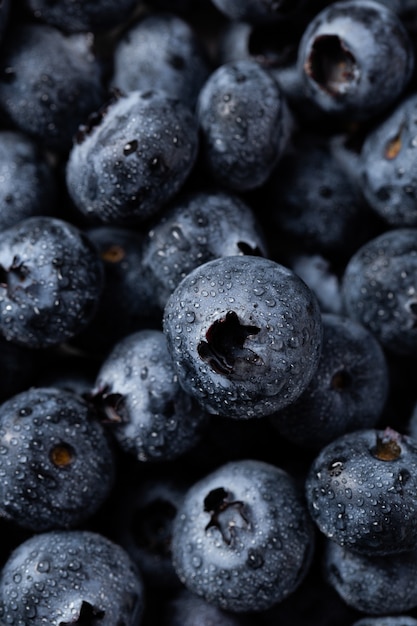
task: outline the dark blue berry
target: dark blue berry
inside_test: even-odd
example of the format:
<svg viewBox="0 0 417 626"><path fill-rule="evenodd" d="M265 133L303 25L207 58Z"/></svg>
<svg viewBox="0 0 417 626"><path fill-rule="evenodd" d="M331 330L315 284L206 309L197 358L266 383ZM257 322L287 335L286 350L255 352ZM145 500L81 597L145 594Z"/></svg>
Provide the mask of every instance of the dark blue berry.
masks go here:
<svg viewBox="0 0 417 626"><path fill-rule="evenodd" d="M31 348L43 348L59 344L73 337L85 327L94 314L102 288L102 270L97 253L89 239L76 227L62 220L46 217L32 217L18 223L0 234L0 331L6 339Z"/></svg>
<svg viewBox="0 0 417 626"><path fill-rule="evenodd" d="M414 582L417 575L417 552L415 548L404 553L380 557L362 555L350 551L329 540L326 548L324 561L325 575L327 581L337 592L348 605L368 615L386 615L409 611L417 606L417 590Z"/></svg>
<svg viewBox="0 0 417 626"><path fill-rule="evenodd" d="M414 549L417 536L417 483L416 479L417 459L417 447L413 439L388 428L384 430L366 429L343 435L323 448L313 463L306 481L306 492L310 512L318 527L325 535L346 549L372 556L381 556L398 553Z"/></svg>
<svg viewBox="0 0 417 626"><path fill-rule="evenodd" d="M343 304L342 300L340 279L338 273L329 260L322 256L317 254L293 253L287 260L287 265L304 281L317 297L321 310L326 313L339 315L343 313Z"/></svg>
<svg viewBox="0 0 417 626"><path fill-rule="evenodd" d="M94 111L102 104L104 95L100 68L91 50L91 39L86 35L66 36L56 29L45 25L24 24L16 28L5 41L0 64L0 106L19 129L33 136L49 148L65 154L71 146L74 134L90 113Z"/></svg>
<svg viewBox="0 0 417 626"><path fill-rule="evenodd" d="M347 432L363 428L375 427L382 414L387 399L389 387L389 373L384 353L378 342L369 331L359 324L348 318L334 315L323 315L323 340L320 360L312 381L300 397L283 410L272 417L273 424L283 436L302 446L320 448Z"/></svg>
<svg viewBox="0 0 417 626"><path fill-rule="evenodd" d="M254 60L243 60L222 65L212 73L200 91L197 108L197 113L202 135L202 158L208 170L218 184L235 191L245 191L259 187L265 182L280 158L286 146L291 129L290 114L279 88L272 76Z"/></svg>
<svg viewBox="0 0 417 626"><path fill-rule="evenodd" d="M348 263L343 276L342 293L345 310L348 316L362 324L375 335L383 347L396 354L416 356L417 338L417 297L415 279L417 268L417 228L391 230L367 242L355 253Z"/></svg>
<svg viewBox="0 0 417 626"><path fill-rule="evenodd" d="M0 486L0 509L3 516L14 521L21 526L37 532L57 528L73 527L90 518L108 497L114 481L114 467L112 451L104 429L96 418L94 410L83 400L70 392L53 388L32 388L7 400L0 406L0 470L2 478Z"/></svg>
<svg viewBox="0 0 417 626"><path fill-rule="evenodd" d="M321 135L311 134L305 132L293 139L290 147L270 176L268 184L270 215L279 233L294 246L302 247L304 251L327 255L332 259L347 259L355 250L377 232L372 221L373 215L366 203L359 187L333 155L330 142Z"/></svg>
<svg viewBox="0 0 417 626"><path fill-rule="evenodd" d="M92 394L93 400L104 413L104 418L122 449L136 456L139 461L165 461L178 457L194 446L199 439L207 422L207 416L197 404L180 387L173 363L167 348L166 338L162 332L157 330L142 330L129 336L117 343L100 368Z"/></svg>
<svg viewBox="0 0 417 626"><path fill-rule="evenodd" d="M22 133L11 131L1 131L0 136L0 227L1 231L22 220L37 215L44 215L56 213L57 187L54 172L38 145L30 138Z"/></svg>
<svg viewBox="0 0 417 626"><path fill-rule="evenodd" d="M241 198L236 195L215 189L209 192L205 191L191 193L174 200L148 234L144 244L143 264L153 277L153 283L160 305L164 307L168 298L183 278L192 270L206 262L219 257L239 255L253 255L266 256L267 252L264 234L254 212Z"/></svg>
<svg viewBox="0 0 417 626"><path fill-rule="evenodd" d="M288 0L213 0L216 7L232 20L237 22L241 21L255 24L276 21L285 17L288 11L300 12L304 9L303 4L303 0L289 2Z"/></svg>
<svg viewBox="0 0 417 626"><path fill-rule="evenodd" d="M415 172L417 165L417 138L416 130L417 96L411 96L399 105L395 109L387 118L369 133L364 142L360 157L360 164L361 182L364 195L372 208L392 227L417 227L417 176Z"/></svg>
<svg viewBox="0 0 417 626"><path fill-rule="evenodd" d="M141 572L146 584L160 590L173 589L180 587L180 582L173 567L171 549L173 523L178 510L182 503L186 489L186 484L168 468L162 471L162 476L141 478L120 490L115 518L115 526L114 535L117 541L126 551Z"/></svg>
<svg viewBox="0 0 417 626"><path fill-rule="evenodd" d="M240 418L258 417L273 413L294 401L304 390L315 372L320 354L322 335L321 316L316 299L305 283L290 270L271 260L253 256L231 256L210 261L190 272L178 286L168 300L164 315L164 328L181 385L211 413Z"/></svg>
<svg viewBox="0 0 417 626"><path fill-rule="evenodd" d="M92 1L78 0L24 0L30 11L36 19L56 27L60 30L71 33L80 32L98 32L111 29L127 20L137 6L141 4L141 0L96 0Z"/></svg>
<svg viewBox="0 0 417 626"><path fill-rule="evenodd" d="M340 2L333 2L312 19L303 36L299 48L298 63L299 71L304 80L305 88L311 99L328 114L342 116L346 119L366 119L389 108L403 93L411 77L414 65L414 55L410 37L400 18L384 4L370 0L344 0Z"/></svg>
<svg viewBox="0 0 417 626"><path fill-rule="evenodd" d="M290 475L277 467L260 461L244 459L224 465L196 483L188 491L174 522L172 546L174 566L181 580L189 590L222 609L235 612L262 611L281 601L296 589L304 577L310 565L314 541L314 536L308 515L297 488Z"/></svg>
<svg viewBox="0 0 417 626"><path fill-rule="evenodd" d="M168 603L166 609L166 619L163 626L196 626L211 626L215 624L218 626L244 626L247 622L241 620L240 616L221 609L205 601L205 600L185 589L177 593Z"/></svg>
<svg viewBox="0 0 417 626"><path fill-rule="evenodd" d="M104 284L97 311L83 332L71 342L79 348L96 357L105 357L113 346L124 337L138 330L152 328L160 328L162 321L162 310L157 301L153 281L143 261L144 236L139 232L122 227L99 226L86 230L87 235L97 249L104 271Z"/></svg>
<svg viewBox="0 0 417 626"><path fill-rule="evenodd" d="M54 531L38 534L26 540L13 551L3 569L0 581L0 616L2 623L12 626L23 626L46 624L53 626L71 626L77 624L81 626L137 626L141 623L144 605L144 589L140 576L127 554L120 546L98 533L82 531Z"/></svg>
<svg viewBox="0 0 417 626"><path fill-rule="evenodd" d="M129 224L145 220L155 213L179 191L190 173L197 155L198 133L196 118L185 105L162 92L150 91L135 91L120 97L93 120L94 125L81 129L78 138L71 151L67 165L67 183L70 196L81 213L91 220L118 225Z"/></svg>
<svg viewBox="0 0 417 626"><path fill-rule="evenodd" d="M373 617L366 617L355 622L352 626L417 626L417 619L409 616L401 615L393 615L395 616Z"/></svg>
<svg viewBox="0 0 417 626"><path fill-rule="evenodd" d="M111 83L126 93L137 90L146 90L153 89L165 91L169 96L180 100L189 107L194 108L200 89L210 73L208 57L195 31L188 22L172 13L156 13L145 15L128 29L117 43L114 53L114 71Z"/></svg>

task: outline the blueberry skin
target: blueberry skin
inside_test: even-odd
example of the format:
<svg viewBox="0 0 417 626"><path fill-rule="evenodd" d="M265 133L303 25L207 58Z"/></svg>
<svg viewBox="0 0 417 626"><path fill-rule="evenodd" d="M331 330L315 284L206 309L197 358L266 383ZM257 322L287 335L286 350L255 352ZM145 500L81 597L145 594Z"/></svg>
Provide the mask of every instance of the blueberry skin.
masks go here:
<svg viewBox="0 0 417 626"><path fill-rule="evenodd" d="M22 220L35 215L51 215L55 211L57 196L57 186L54 172L46 158L35 141L23 133L5 130L0 132L0 177L1 181L0 194L0 232Z"/></svg>
<svg viewBox="0 0 417 626"><path fill-rule="evenodd" d="M315 294L318 300L322 312L339 315L343 314L343 304L342 300L340 279L336 270L328 259L321 255L317 254L311 254L295 253L287 260L286 265L296 273L308 286Z"/></svg>
<svg viewBox="0 0 417 626"><path fill-rule="evenodd" d="M93 221L121 226L141 222L152 216L179 191L190 173L197 155L198 145L198 128L195 116L179 101L171 98L163 92L151 91L134 91L110 104L98 117L97 124L80 132L69 156L66 173L68 191L75 205L82 214Z"/></svg>
<svg viewBox="0 0 417 626"><path fill-rule="evenodd" d="M324 560L324 574L327 581L337 592L348 605L369 615L388 615L394 613L407 612L417 606L417 592L415 584L415 580L417 573L417 553L416 549L396 555L373 557L351 552L329 540L326 545Z"/></svg>
<svg viewBox="0 0 417 626"><path fill-rule="evenodd" d="M281 156L287 144L291 126L290 113L278 86L271 75L254 60L241 60L218 67L209 77L200 91L197 106L197 115L202 136L201 147L202 159L215 182L230 190L241 192L257 188L265 182Z"/></svg>
<svg viewBox="0 0 417 626"><path fill-rule="evenodd" d="M144 590L141 578L126 552L118 545L100 534L84 530L52 531L35 535L22 543L13 551L3 569L0 581L0 619L11 626L30 626L36 624L49 624L53 626L63 626L73 624L99 624L103 626L138 626L142 621L144 602Z"/></svg>
<svg viewBox="0 0 417 626"><path fill-rule="evenodd" d="M188 491L174 521L172 547L174 568L183 584L191 591L219 608L234 612L263 611L281 601L295 590L301 582L310 566L314 542L313 529L303 501L291 477L284 470L262 461L244 459L225 464L193 485Z"/></svg>
<svg viewBox="0 0 417 626"><path fill-rule="evenodd" d="M415 275L417 268L417 229L407 228L388 231L364 244L352 257L346 266L342 280L342 297L346 314L363 325L374 334L384 348L395 354L415 356L417 343L417 297L415 291Z"/></svg>
<svg viewBox="0 0 417 626"><path fill-rule="evenodd" d="M321 316L316 298L303 281L290 270L271 260L253 256L232 256L213 260L197 268L185 277L170 297L165 308L163 326L179 380L185 391L194 397L208 412L241 419L265 416L283 408L295 400L307 386L317 367L321 348L322 336Z"/></svg>
<svg viewBox="0 0 417 626"><path fill-rule="evenodd" d="M102 269L95 249L85 235L76 227L62 220L48 217L33 217L22 221L0 234L0 331L6 339L27 347L39 349L57 345L73 337L85 327L94 314L102 288L103 278Z"/></svg>
<svg viewBox="0 0 417 626"><path fill-rule="evenodd" d="M143 17L129 28L117 43L114 52L114 70L112 80L113 85L126 93L136 90L146 90L153 89L165 91L170 97L180 100L187 106L194 110L199 92L210 72L208 56L199 39L196 32L188 22L172 13L151 13Z"/></svg>
<svg viewBox="0 0 417 626"><path fill-rule="evenodd" d="M114 481L114 464L112 452L106 433L96 418L94 410L81 398L62 389L34 387L11 398L0 406L0 469L3 477L0 487L0 504L1 514L24 528L37 532L60 528L71 528L87 520L95 513L108 497Z"/></svg>
<svg viewBox="0 0 417 626"><path fill-rule="evenodd" d="M375 427L381 416L387 400L389 387L389 375L385 355L379 343L367 329L352 320L343 316L323 314L323 340L320 360L316 371L308 387L298 399L282 411L271 418L273 424L282 435L298 445L319 449L345 433L359 429Z"/></svg>
<svg viewBox="0 0 417 626"><path fill-rule="evenodd" d="M91 50L91 39L88 35L66 36L56 29L45 25L25 24L12 31L4 44L0 69L0 105L18 129L34 137L49 149L66 154L72 143L73 137L79 126L94 111L102 105L104 98L104 92L100 67Z"/></svg>
<svg viewBox="0 0 417 626"><path fill-rule="evenodd" d="M148 232L144 245L143 263L153 277L153 283L160 305L164 307L170 295L185 276L198 266L216 258L243 254L267 256L267 247L260 223L252 209L237 195L216 189L209 191L198 191L177 197L166 209L159 220Z"/></svg>
<svg viewBox="0 0 417 626"><path fill-rule="evenodd" d="M147 478L145 477L122 489L117 504L115 519L115 530L113 535L118 543L125 549L142 574L145 584L160 590L177 590L181 585L173 567L171 551L172 533L173 522L185 495L186 486L172 470L168 468L161 476Z"/></svg>
<svg viewBox="0 0 417 626"><path fill-rule="evenodd" d="M92 394L93 400L104 412L104 418L122 450L134 455L140 462L165 461L179 457L194 446L200 438L207 421L207 416L193 400L180 388L164 334L158 330L141 330L118 342L103 363L98 373Z"/></svg>
<svg viewBox="0 0 417 626"><path fill-rule="evenodd" d="M352 626L417 626L417 620L413 617L402 615L401 616L395 615L396 616L373 617L366 617L355 622Z"/></svg>
<svg viewBox="0 0 417 626"><path fill-rule="evenodd" d="M383 431L375 429L365 429L343 435L323 448L314 461L306 480L306 495L310 513L321 532L341 546L358 553L373 556L383 556L413 550L416 544L417 532L416 514L417 508L417 485L416 481L417 457L417 446L413 439L388 428Z"/></svg>
<svg viewBox="0 0 417 626"><path fill-rule="evenodd" d="M374 215L369 209L360 188L333 155L330 142L322 135L304 132L293 138L291 145L272 173L267 184L269 196L268 201L270 218L284 238L305 251L326 255L331 259L346 260L363 244L377 233L372 220Z"/></svg>
<svg viewBox="0 0 417 626"><path fill-rule="evenodd" d="M379 124L367 135L360 154L360 179L363 192L369 204L386 223L392 227L417 227L417 176L415 172L417 165L417 142L415 138L415 120L417 112L417 96L412 96L399 104L390 115Z"/></svg>
<svg viewBox="0 0 417 626"><path fill-rule="evenodd" d="M241 616L228 612L224 611L200 598L186 589L184 589L179 592L169 601L166 612L166 621L164 621L164 626L196 626L212 626L215 624L218 626L242 626L246 625L246 621L241 621Z"/></svg>
<svg viewBox="0 0 417 626"><path fill-rule="evenodd" d="M386 6L372 0L345 0L341 2L333 2L312 19L301 40L298 57L298 68L308 94L312 101L329 115L342 115L344 119L365 120L389 108L403 93L411 77L414 65L414 55L410 37L400 18Z"/></svg>
<svg viewBox="0 0 417 626"><path fill-rule="evenodd" d="M52 0L23 0L36 19L51 25L67 33L88 32L100 32L114 28L129 18L135 8L139 4L138 0Z"/></svg>
<svg viewBox="0 0 417 626"><path fill-rule="evenodd" d="M86 234L96 248L104 270L104 284L96 313L84 330L73 339L72 343L89 354L99 358L105 358L114 345L126 336L138 330L152 328L160 328L162 324L162 310L157 301L152 280L145 266L143 257L144 235L137 231L115 226L99 226L85 230Z"/></svg>
<svg viewBox="0 0 417 626"><path fill-rule="evenodd" d="M285 17L288 11L294 12L298 15L302 14L302 10L304 10L304 4L303 0L299 0L295 2L289 2L285 0L213 0L214 5L232 21L240 21L247 22L252 24L273 22Z"/></svg>

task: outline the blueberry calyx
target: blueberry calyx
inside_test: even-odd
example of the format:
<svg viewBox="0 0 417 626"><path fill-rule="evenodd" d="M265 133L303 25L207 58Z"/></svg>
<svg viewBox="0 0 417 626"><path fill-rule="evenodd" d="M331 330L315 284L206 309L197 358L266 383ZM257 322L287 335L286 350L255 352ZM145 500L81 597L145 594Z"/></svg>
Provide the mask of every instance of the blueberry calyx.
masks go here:
<svg viewBox="0 0 417 626"><path fill-rule="evenodd" d="M248 519L244 511L244 503L239 500L233 500L231 494L221 486L210 491L204 500L204 510L212 515L204 530L208 531L212 527L216 528L220 531L223 541L228 545L232 544L237 528L248 528L250 524Z"/></svg>
<svg viewBox="0 0 417 626"><path fill-rule="evenodd" d="M260 332L260 328L256 326L242 324L234 311L228 311L226 316L214 322L209 328L206 333L206 337L207 341L201 341L198 346L198 353L202 360L207 362L216 373L228 376L239 373L238 365L240 361L249 362L254 365L263 365L263 360L255 352L244 346L246 339L250 336L256 335Z"/></svg>
<svg viewBox="0 0 417 626"><path fill-rule="evenodd" d="M100 415L102 423L125 423L128 421L127 416L127 412L125 409L125 399L122 393L111 393L107 385L103 387L92 391L88 396L87 400L92 403Z"/></svg>
<svg viewBox="0 0 417 626"><path fill-rule="evenodd" d="M55 445L53 447L50 451L49 456L51 461L55 467L62 468L67 467L72 464L75 457L75 452L72 446L66 443L62 442Z"/></svg>
<svg viewBox="0 0 417 626"><path fill-rule="evenodd" d="M122 246L115 244L108 246L105 250L104 249L100 255L102 260L108 263L114 264L118 263L125 258L126 254L126 250Z"/></svg>
<svg viewBox="0 0 417 626"><path fill-rule="evenodd" d="M343 41L336 35L319 35L315 39L309 56L305 64L305 70L308 76L314 80L321 89L333 96L341 96L347 92L352 86L358 82L360 73L355 57Z"/></svg>
<svg viewBox="0 0 417 626"><path fill-rule="evenodd" d="M245 255L258 256L262 257L264 256L261 250L258 246L252 246L246 242L240 240L237 244L238 249Z"/></svg>
<svg viewBox="0 0 417 626"><path fill-rule="evenodd" d="M99 622L104 618L105 612L92 606L89 602L83 601L81 605L80 611L78 616L75 621L71 619L71 622L60 622L59 626L71 626L75 624L79 626L98 626Z"/></svg>
<svg viewBox="0 0 417 626"><path fill-rule="evenodd" d="M119 89L113 88L111 91L110 96L106 103L96 111L90 113L85 124L80 124L76 133L74 140L76 144L81 144L90 135L94 128L100 124L111 106L121 98L123 94Z"/></svg>
<svg viewBox="0 0 417 626"><path fill-rule="evenodd" d="M377 435L377 442L375 447L372 451L373 456L378 459L384 461L395 461L401 456L402 450L399 441L401 439L401 435L392 429L387 427L384 431L382 436Z"/></svg>
<svg viewBox="0 0 417 626"><path fill-rule="evenodd" d="M7 269L0 265L0 287L7 289L8 296L11 297L12 288L16 284L22 283L29 273L29 270L25 264L21 260L17 255L13 259L11 266Z"/></svg>
<svg viewBox="0 0 417 626"><path fill-rule="evenodd" d="M384 153L384 157L388 160L394 160L399 154L401 150L402 146L402 134L403 128L401 125L394 137L390 139L387 143L385 147Z"/></svg>
<svg viewBox="0 0 417 626"><path fill-rule="evenodd" d="M410 326L413 329L417 328L417 301L414 299L407 302L406 306L408 310L411 315L411 319Z"/></svg>
<svg viewBox="0 0 417 626"><path fill-rule="evenodd" d="M350 374L347 370L342 368L334 373L331 379L331 388L336 391L341 392L349 388L352 383L352 378Z"/></svg>

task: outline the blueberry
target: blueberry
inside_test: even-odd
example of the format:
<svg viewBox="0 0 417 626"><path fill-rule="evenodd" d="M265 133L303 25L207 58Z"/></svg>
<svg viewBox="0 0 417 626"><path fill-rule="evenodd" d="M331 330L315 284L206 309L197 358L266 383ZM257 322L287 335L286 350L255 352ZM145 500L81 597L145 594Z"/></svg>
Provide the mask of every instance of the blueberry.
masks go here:
<svg viewBox="0 0 417 626"><path fill-rule="evenodd" d="M264 234L254 211L237 195L216 189L209 192L201 191L178 196L165 211L148 233L144 246L143 263L153 277L152 282L160 304L164 308L168 298L183 278L193 269L206 262L219 257L243 254L267 256L267 249Z"/></svg>
<svg viewBox="0 0 417 626"><path fill-rule="evenodd" d="M140 461L166 461L180 456L195 445L201 436L208 417L193 400L180 388L164 334L157 330L141 330L118 342L102 364L97 376L92 396L94 402L104 412L104 418L121 448L133 455Z"/></svg>
<svg viewBox="0 0 417 626"><path fill-rule="evenodd" d="M102 288L102 269L95 249L85 235L76 227L62 220L43 216L28 218L18 223L0 234L0 331L6 339L28 347L43 348L56 345L73 337L85 327L94 314Z"/></svg>
<svg viewBox="0 0 417 626"><path fill-rule="evenodd" d="M389 385L389 374L385 356L381 347L372 334L361 325L346 317L323 314L323 340L320 361L312 380L301 396L287 407L271 418L274 425L282 435L300 445L319 449L345 433L362 428L372 428L376 425L381 416L387 400Z"/></svg>
<svg viewBox="0 0 417 626"><path fill-rule="evenodd" d="M3 130L0 134L0 231L26 218L36 215L52 214L56 212L57 188L55 173L37 143L23 133Z"/></svg>
<svg viewBox="0 0 417 626"><path fill-rule="evenodd" d="M288 11L292 11L299 15L304 8L304 2L301 0L294 2L288 2L288 0L213 0L215 6L233 21L240 21L252 23L260 23L276 21L285 16Z"/></svg>
<svg viewBox="0 0 417 626"><path fill-rule="evenodd" d="M127 552L142 574L145 584L159 590L176 589L181 585L173 567L171 549L173 523L178 510L182 503L186 488L186 483L179 479L178 474L172 474L170 469L166 470L154 477L140 477L133 484L125 485L118 495L114 535L117 541Z"/></svg>
<svg viewBox="0 0 417 626"><path fill-rule="evenodd" d="M406 552L394 555L374 557L351 552L329 540L326 547L324 564L326 580L337 592L348 605L368 615L386 615L409 611L417 606L417 591L414 583L417 573L417 552L415 548Z"/></svg>
<svg viewBox="0 0 417 626"><path fill-rule="evenodd" d="M25 541L13 551L3 569L0 581L0 619L11 626L26 626L45 623L51 626L91 625L110 626L140 626L144 603L144 589L140 576L126 553L120 546L98 533L83 530L71 531L52 531L35 535Z"/></svg>
<svg viewBox="0 0 417 626"><path fill-rule="evenodd" d="M200 88L211 73L207 54L195 31L187 21L171 13L152 13L144 16L126 31L116 45L114 53L114 70L112 82L116 87L127 93L136 90L146 90L153 89L165 91L169 96L180 100L186 105L194 109Z"/></svg>
<svg viewBox="0 0 417 626"><path fill-rule="evenodd" d="M397 106L394 111L372 130L366 137L360 156L360 163L361 181L363 192L370 205L385 221L390 227L417 227L417 177L415 173L417 161L417 143L415 131L415 119L417 111L417 96L411 96Z"/></svg>
<svg viewBox="0 0 417 626"><path fill-rule="evenodd" d="M241 621L240 616L221 609L205 601L205 600L185 589L180 591L169 601L166 611L166 619L163 626L196 626L211 626L215 624L218 626L242 626L247 623Z"/></svg>
<svg viewBox="0 0 417 626"><path fill-rule="evenodd" d="M219 66L209 77L201 89L197 105L197 113L202 135L202 158L208 170L216 182L226 188L241 192L257 188L265 182L284 151L291 131L291 126L289 110L278 86L271 75L253 60L244 60Z"/></svg>
<svg viewBox="0 0 417 626"><path fill-rule="evenodd" d="M304 133L293 138L291 146L273 171L268 182L268 200L271 218L282 236L305 251L324 255L334 259L347 259L377 231L372 222L373 213L369 210L359 187L333 155L330 142L321 135Z"/></svg>
<svg viewBox="0 0 417 626"><path fill-rule="evenodd" d="M74 0L24 0L30 11L36 19L51 25L62 31L70 33L83 32L98 32L111 29L127 20L139 3L138 0L96 0L92 1Z"/></svg>
<svg viewBox="0 0 417 626"><path fill-rule="evenodd" d="M99 257L104 269L104 283L97 310L87 327L72 340L72 344L95 357L104 358L117 342L126 336L140 329L160 328L162 323L162 310L157 301L152 280L143 260L144 236L139 232L122 227L108 226L98 226L85 230L86 234L98 251Z"/></svg>
<svg viewBox="0 0 417 626"><path fill-rule="evenodd" d="M386 430L366 429L343 435L323 448L313 463L306 481L306 493L310 512L321 532L344 548L366 555L379 556L394 554L414 549L417 536L416 512L417 508L417 484L415 479L417 463L417 447L414 440L387 427Z"/></svg>
<svg viewBox="0 0 417 626"><path fill-rule="evenodd" d="M189 489L174 521L172 546L174 566L180 579L189 590L216 606L233 612L262 611L281 601L295 590L304 577L310 565L314 541L314 535L304 503L290 475L274 465L255 460L245 459L224 465L196 483Z"/></svg>
<svg viewBox="0 0 417 626"><path fill-rule="evenodd" d="M104 429L95 417L95 413L85 401L70 392L53 388L39 388L35 387L14 396L0 405L0 467L2 478L0 489L0 509L2 515L23 527L38 532L52 529L73 527L91 517L108 497L114 481L114 467L112 451Z"/></svg>
<svg viewBox="0 0 417 626"><path fill-rule="evenodd" d="M318 254L293 253L287 261L287 265L304 281L317 297L321 310L326 313L339 315L343 313L343 304L342 300L340 279L337 271L331 262L323 256Z"/></svg>
<svg viewBox="0 0 417 626"><path fill-rule="evenodd" d="M394 353L402 355L416 356L417 322L417 298L415 290L415 275L417 267L417 229L406 228L387 231L364 244L350 259L344 272L342 284L342 295L346 314L366 327L374 334L384 348Z"/></svg>
<svg viewBox="0 0 417 626"><path fill-rule="evenodd" d="M388 109L403 93L411 77L414 65L414 55L410 37L400 18L384 4L370 0L344 0L340 2L333 2L312 19L303 36L299 47L298 68L310 98L329 115L340 115L347 119L364 120Z"/></svg>
<svg viewBox="0 0 417 626"><path fill-rule="evenodd" d="M398 615L394 616L374 617L366 617L355 622L352 626L417 626L417 620L412 617L403 615L399 616Z"/></svg>
<svg viewBox="0 0 417 626"><path fill-rule="evenodd" d="M315 297L302 280L290 270L271 260L253 256L230 256L207 262L188 274L169 298L164 313L164 329L181 385L209 412L239 418L258 417L273 413L294 401L305 389L312 377L318 364L322 338L321 314Z"/></svg>
<svg viewBox="0 0 417 626"><path fill-rule="evenodd" d="M90 113L96 110L103 103L104 93L100 68L91 50L91 39L86 35L66 36L56 29L45 25L23 24L14 29L9 35L4 44L0 68L0 106L20 130L33 136L48 148L64 154L70 149L74 134Z"/></svg>
<svg viewBox="0 0 417 626"><path fill-rule="evenodd" d="M91 126L80 130L67 162L67 183L70 196L81 213L91 220L116 225L124 225L142 221L152 216L179 191L190 173L197 155L198 141L198 131L196 117L179 101L171 98L163 92L149 91L135 91L126 96L122 96L95 116Z"/></svg>

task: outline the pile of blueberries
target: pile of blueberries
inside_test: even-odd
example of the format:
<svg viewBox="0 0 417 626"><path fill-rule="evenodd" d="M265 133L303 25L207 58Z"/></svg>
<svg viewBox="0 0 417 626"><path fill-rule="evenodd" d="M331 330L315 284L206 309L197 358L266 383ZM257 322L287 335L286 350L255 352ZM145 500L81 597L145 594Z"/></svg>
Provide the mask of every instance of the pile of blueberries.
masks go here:
<svg viewBox="0 0 417 626"><path fill-rule="evenodd" d="M0 0L0 533L0 625L9 626L417 626L417 0Z"/></svg>

